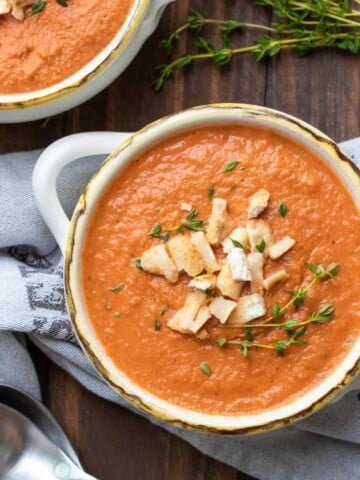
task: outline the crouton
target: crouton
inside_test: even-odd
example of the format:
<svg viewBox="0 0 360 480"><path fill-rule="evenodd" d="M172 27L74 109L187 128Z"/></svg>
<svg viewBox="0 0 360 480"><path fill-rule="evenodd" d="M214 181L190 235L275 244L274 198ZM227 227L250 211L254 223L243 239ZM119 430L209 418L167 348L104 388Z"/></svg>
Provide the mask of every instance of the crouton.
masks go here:
<svg viewBox="0 0 360 480"><path fill-rule="evenodd" d="M286 282L289 278L289 274L286 272L287 271L283 269L276 272L269 276L263 281L263 285L266 290L269 290L276 286L277 284Z"/></svg>
<svg viewBox="0 0 360 480"><path fill-rule="evenodd" d="M173 317L168 321L168 327L172 329L181 333L194 333L191 328L197 328L193 325L196 319L201 308L207 299L207 296L204 292L197 291L188 296L183 307L177 311ZM201 317L202 319L203 314L202 312Z"/></svg>
<svg viewBox="0 0 360 480"><path fill-rule="evenodd" d="M202 231L192 233L190 239L192 244L202 258L205 268L208 273L212 273L221 269L218 262L211 247Z"/></svg>
<svg viewBox="0 0 360 480"><path fill-rule="evenodd" d="M204 269L204 263L201 256L194 247L190 240L189 235L176 235L171 237L167 243L166 242L166 247L179 272L184 271L190 276L193 277L201 273Z"/></svg>
<svg viewBox="0 0 360 480"><path fill-rule="evenodd" d="M266 309L264 299L259 293L255 293L247 296L242 296L237 303L237 305L229 319L228 322L229 325L237 325L246 323L254 319L259 318L265 315Z"/></svg>
<svg viewBox="0 0 360 480"><path fill-rule="evenodd" d="M290 237L286 236L281 240L272 245L269 249L269 254L272 259L277 259L279 258L288 251L295 245L296 241Z"/></svg>
<svg viewBox="0 0 360 480"><path fill-rule="evenodd" d="M223 199L219 198L214 198L212 205L212 210L206 234L207 239L211 245L219 245L224 238L230 233L235 226L235 222L229 214L227 210L227 201Z"/></svg>
<svg viewBox="0 0 360 480"><path fill-rule="evenodd" d="M246 228L249 240L251 251L254 252L258 251L257 246L261 245L261 242L264 241L265 245L264 252L265 256L268 256L269 249L273 242L273 238L271 230L269 223L261 219L253 219L248 222Z"/></svg>
<svg viewBox="0 0 360 480"><path fill-rule="evenodd" d="M252 293L262 293L263 289L263 266L264 262L263 255L259 252L252 252L247 256L247 260L249 268L251 275L251 282L250 284Z"/></svg>
<svg viewBox="0 0 360 480"><path fill-rule="evenodd" d="M231 232L228 237L224 239L222 243L223 251L226 254L231 253L229 252L235 248L236 248L233 241L238 242L245 248L249 248L249 242L247 233L246 229L242 227L238 227Z"/></svg>
<svg viewBox="0 0 360 480"><path fill-rule="evenodd" d="M250 196L249 200L248 215L248 219L252 219L257 217L267 208L270 196L270 192L267 190L262 188L257 191L252 195Z"/></svg>
<svg viewBox="0 0 360 480"><path fill-rule="evenodd" d="M230 252L227 257L228 263L229 263L233 280L251 281L251 274L248 265L246 256L242 248L236 248Z"/></svg>
<svg viewBox="0 0 360 480"><path fill-rule="evenodd" d="M226 299L220 296L213 299L209 305L209 309L212 315L216 317L223 325L227 321L229 317L236 307L237 303L231 300Z"/></svg>
<svg viewBox="0 0 360 480"><path fill-rule="evenodd" d="M141 265L144 271L154 274L161 275L165 277L168 282L175 283L178 279L179 273L177 268L175 264L168 254L166 248L164 244L160 244L152 247L147 250L142 254L141 259Z"/></svg>
<svg viewBox="0 0 360 480"><path fill-rule="evenodd" d="M243 286L244 282L235 280L232 277L231 269L227 260L223 264L221 269L217 277L216 282L216 287L224 297L228 297L234 300L238 300L240 296Z"/></svg>
<svg viewBox="0 0 360 480"><path fill-rule="evenodd" d="M197 289L202 291L206 291L211 290L215 287L216 281L216 276L212 274L204 274L193 278L189 283L189 286Z"/></svg>

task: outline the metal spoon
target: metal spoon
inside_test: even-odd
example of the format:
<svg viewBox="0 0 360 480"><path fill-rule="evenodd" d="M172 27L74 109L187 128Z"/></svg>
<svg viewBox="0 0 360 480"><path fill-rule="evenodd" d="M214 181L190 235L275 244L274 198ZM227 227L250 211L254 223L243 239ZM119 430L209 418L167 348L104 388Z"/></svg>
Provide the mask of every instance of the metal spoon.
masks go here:
<svg viewBox="0 0 360 480"><path fill-rule="evenodd" d="M94 476L89 475L84 472L66 456L64 452L54 444L27 418L15 410L3 404L0 404L0 478L3 480L37 480L41 479L52 480L96 480Z"/></svg>
<svg viewBox="0 0 360 480"><path fill-rule="evenodd" d="M35 424L44 434L50 441L60 447L64 452L77 466L81 468L81 464L74 450L66 436L54 418L46 408L37 400L33 397L11 386L0 384L0 402L16 410L25 416Z"/></svg>

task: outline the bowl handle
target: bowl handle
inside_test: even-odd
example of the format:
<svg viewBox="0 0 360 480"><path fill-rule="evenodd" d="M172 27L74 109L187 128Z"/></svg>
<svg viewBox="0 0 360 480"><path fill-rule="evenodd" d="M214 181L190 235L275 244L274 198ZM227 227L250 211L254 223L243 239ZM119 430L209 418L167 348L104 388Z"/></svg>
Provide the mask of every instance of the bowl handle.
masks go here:
<svg viewBox="0 0 360 480"><path fill-rule="evenodd" d="M91 132L71 135L56 141L43 151L36 163L33 173L32 180L33 192L37 205L44 220L57 242L63 254L65 248L67 235L69 227L69 220L61 205L57 194L56 185L57 178L63 167L77 159L91 155L107 154L113 150L127 138L132 134L121 132Z"/></svg>
<svg viewBox="0 0 360 480"><path fill-rule="evenodd" d="M170 3L174 2L176 0L152 0L151 3L148 14L147 15L141 26L141 31L145 38L151 35L154 31L159 22L159 21L166 6Z"/></svg>

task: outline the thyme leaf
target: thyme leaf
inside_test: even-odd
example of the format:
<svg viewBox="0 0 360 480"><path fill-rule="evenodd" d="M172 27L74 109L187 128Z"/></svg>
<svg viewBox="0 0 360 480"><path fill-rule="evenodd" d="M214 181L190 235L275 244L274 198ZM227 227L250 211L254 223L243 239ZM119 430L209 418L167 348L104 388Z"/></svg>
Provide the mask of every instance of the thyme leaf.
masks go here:
<svg viewBox="0 0 360 480"><path fill-rule="evenodd" d="M263 253L265 249L266 245L265 241L264 240L263 238L255 247L260 253Z"/></svg>
<svg viewBox="0 0 360 480"><path fill-rule="evenodd" d="M199 367L202 372L206 375L208 376L212 376L213 373L211 369L207 363L208 362L200 362Z"/></svg>
<svg viewBox="0 0 360 480"><path fill-rule="evenodd" d="M225 163L225 164L223 168L223 172L229 172L235 169L239 163L239 161L232 161Z"/></svg>
<svg viewBox="0 0 360 480"><path fill-rule="evenodd" d="M46 6L46 1L37 0L32 6L31 9L31 14L36 14L41 12Z"/></svg>
<svg viewBox="0 0 360 480"><path fill-rule="evenodd" d="M209 200L212 200L214 197L215 192L215 188L214 186L210 186L208 189L207 196Z"/></svg>
<svg viewBox="0 0 360 480"><path fill-rule="evenodd" d="M280 216L284 218L286 216L288 209L287 205L285 203L281 203L279 206L279 212Z"/></svg>
<svg viewBox="0 0 360 480"><path fill-rule="evenodd" d="M187 51L182 55L158 67L158 74L152 83L153 88L157 91L161 90L165 82L173 76L176 70L183 69L198 61L208 60L218 67L222 67L229 64L234 56L251 53L257 61L277 55L282 51L292 49L298 56L304 56L314 49L319 48L332 48L355 55L360 53L360 11L356 7L360 0L356 0L352 4L347 0L336 1L332 0L318 0L314 1L298 0L254 0L253 4L270 9L274 20L270 27L263 24L241 22L240 18L227 18L223 19L205 18L199 12L191 10L185 22L163 39L160 44L169 55L182 34L188 30L192 31L194 35L193 43L196 51ZM232 34L237 31L241 32L255 29L263 33L250 43L242 43L238 46L232 46ZM205 25L211 26L219 31L221 38L220 44L215 46L209 43L203 35L203 29Z"/></svg>
<svg viewBox="0 0 360 480"><path fill-rule="evenodd" d="M125 284L123 283L121 283L115 286L110 288L110 291L117 294L118 293L119 293L125 288Z"/></svg>

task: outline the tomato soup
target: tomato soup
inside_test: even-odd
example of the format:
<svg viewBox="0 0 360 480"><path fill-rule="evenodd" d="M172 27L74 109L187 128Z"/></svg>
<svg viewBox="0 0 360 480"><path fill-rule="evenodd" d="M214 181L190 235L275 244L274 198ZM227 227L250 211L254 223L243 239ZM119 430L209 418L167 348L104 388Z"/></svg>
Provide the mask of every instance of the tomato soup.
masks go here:
<svg viewBox="0 0 360 480"><path fill-rule="evenodd" d="M51 86L67 78L79 70L105 48L120 29L128 15L135 0L105 0L100 3L94 0L69 0L67 8L62 6L54 0L47 0L45 8L40 12L27 17L22 21L18 21L9 14L0 15L0 94L10 94L30 92Z"/></svg>
<svg viewBox="0 0 360 480"><path fill-rule="evenodd" d="M97 205L89 226L83 250L82 282L87 312L100 342L117 367L139 385L156 396L185 408L211 414L235 414L258 413L298 398L322 381L339 363L354 344L360 333L359 283L360 279L360 214L351 197L341 182L325 164L304 147L269 130L236 126L226 126L195 130L170 138L145 152L114 180ZM165 245L176 235L194 235L185 228L173 228L198 219L204 222L191 225L207 229L215 198L224 199L235 228L248 225L249 197L262 188L270 193L268 204L257 217L270 225L275 243L290 236L295 242L287 252L275 259L268 257L264 260L263 273L265 279L282 269L288 275L272 288L261 290L267 313L246 324L249 328L231 328L212 316L195 336L168 327L194 289L189 287L190 276L183 271L170 280L141 269L144 252L156 245ZM220 243L212 248L220 262L225 256ZM321 278L321 270L330 264L334 274ZM295 320L297 335L294 328L283 329L283 322ZM242 295L251 296L250 285L244 282ZM267 322L276 326L252 328L252 324ZM208 290L205 296L218 298L218 293ZM266 242L262 241L255 248L264 252Z"/></svg>

